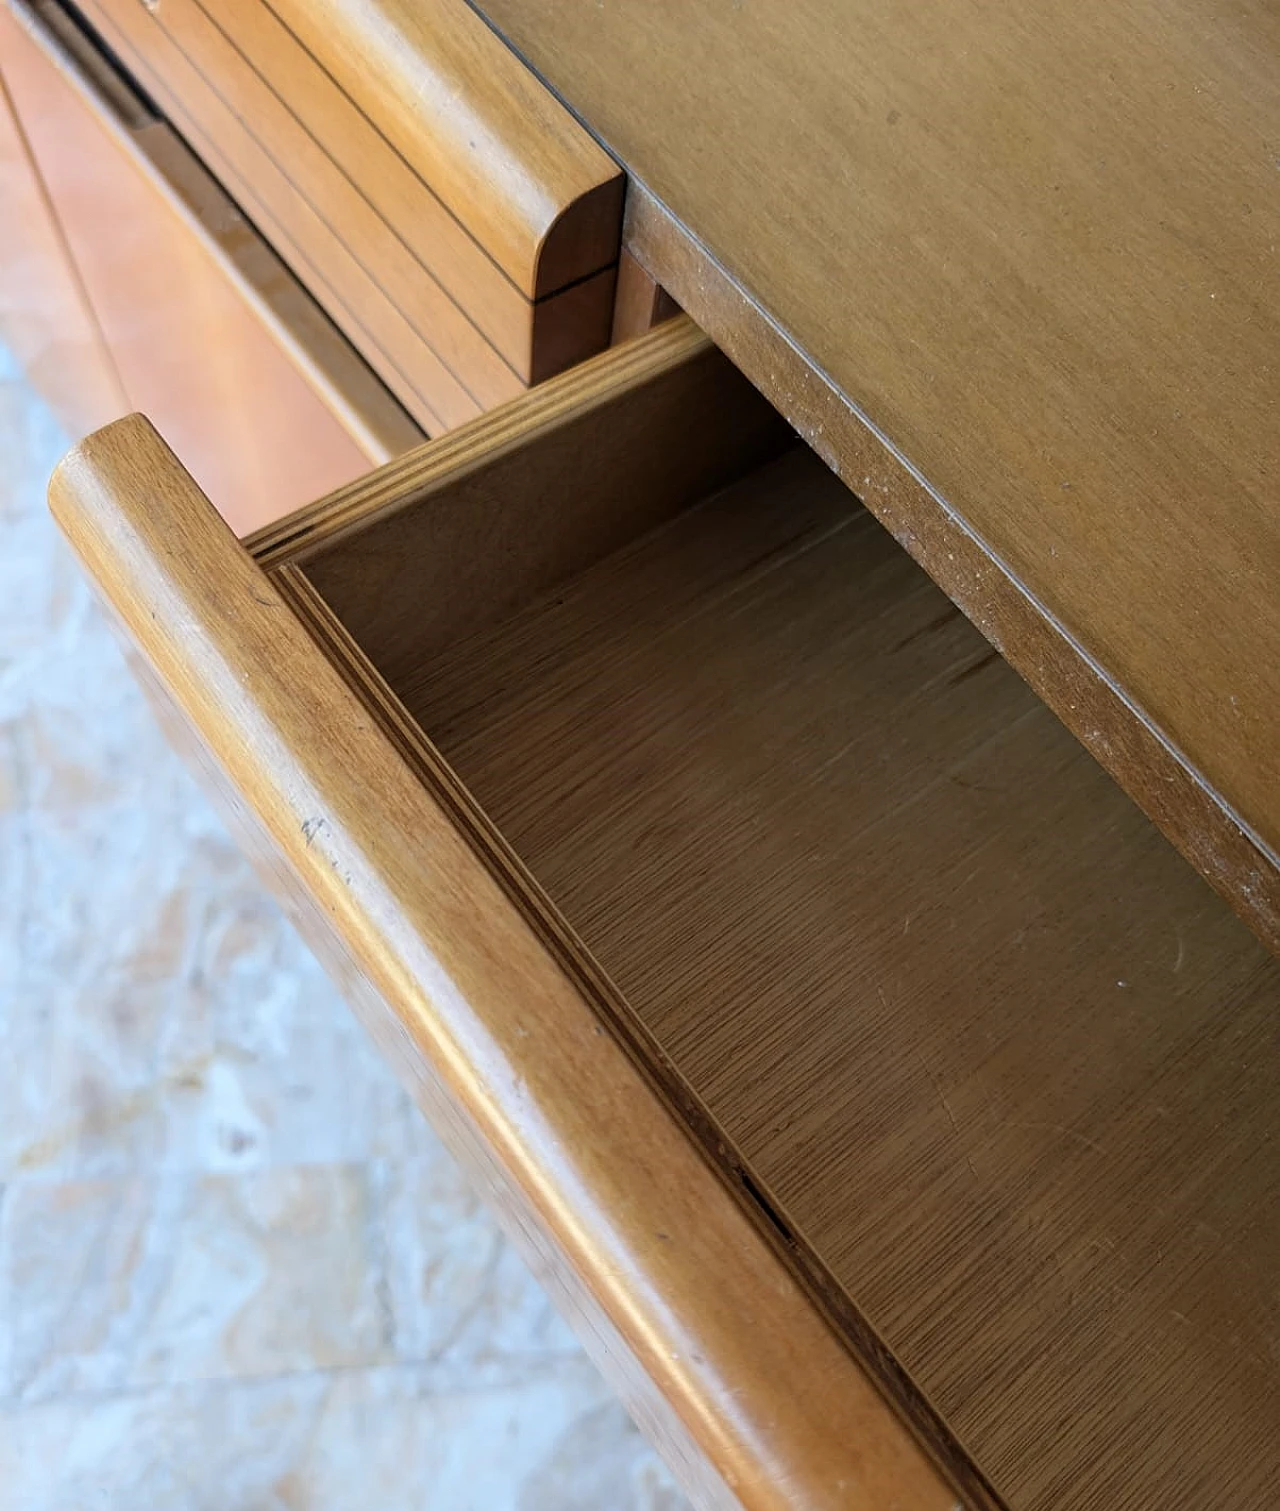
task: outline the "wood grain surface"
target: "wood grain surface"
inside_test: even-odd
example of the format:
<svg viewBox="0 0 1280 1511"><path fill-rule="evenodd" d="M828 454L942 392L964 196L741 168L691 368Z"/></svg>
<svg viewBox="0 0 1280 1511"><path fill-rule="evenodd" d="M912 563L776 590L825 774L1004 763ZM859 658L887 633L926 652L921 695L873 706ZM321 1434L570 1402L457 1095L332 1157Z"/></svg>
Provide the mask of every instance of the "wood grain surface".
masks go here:
<svg viewBox="0 0 1280 1511"><path fill-rule="evenodd" d="M977 1477L1017 1511L1196 1505L1251 1511L1280 1497L1280 1163L1280 966L815 457L796 451L498 624L406 670L403 639L389 668L396 692L605 974L602 1000L635 1015L676 1102L695 1103L710 1150L754 1184L777 1231L858 1349L928 1432L936 1412Z"/></svg>
<svg viewBox="0 0 1280 1511"><path fill-rule="evenodd" d="M616 1040L477 851L484 823L427 746L411 753L388 718L378 681L355 647L285 566L273 582L238 544L148 423L135 415L84 441L56 470L49 495L55 515L135 645L183 738L282 893L459 1157L477 1174L512 1236L579 1323L584 1341L705 1505L769 1511L950 1511L955 1499L656 1092L646 1072Z"/></svg>
<svg viewBox="0 0 1280 1511"><path fill-rule="evenodd" d="M550 0L482 0L481 10L647 188L634 203L653 212L629 240L639 259L753 379L1255 927L1280 947L1280 626L1275 585L1280 576L1280 366L1280 29L1267 0L1206 9L1182 0L1092 0L1070 7L855 3L557 6Z"/></svg>
<svg viewBox="0 0 1280 1511"><path fill-rule="evenodd" d="M464 0L271 0L272 9L335 79L527 296L538 299L617 261L624 180L615 163L505 47Z"/></svg>
<svg viewBox="0 0 1280 1511"><path fill-rule="evenodd" d="M329 170L345 175L394 234L526 383L543 379L601 349L601 309L607 309L608 277L601 273L534 301L529 299L410 164L262 0L225 0L203 11L229 39L331 161ZM285 147L290 132L278 142L288 162L293 162ZM256 130L266 132L266 122L254 116ZM377 250L370 246L367 256L376 263Z"/></svg>
<svg viewBox="0 0 1280 1511"><path fill-rule="evenodd" d="M63 23L55 6L43 5L4 13L10 85L58 220L130 407L147 410L183 455L234 527L246 532L366 469L370 461L411 443L419 434L276 261L171 130ZM311 342L300 328L285 349L244 295L246 269L280 288L254 291L257 300L320 332L311 352L337 358L319 383L311 381L320 369L303 350ZM336 414L325 399L349 385ZM374 412L371 426L351 414Z"/></svg>

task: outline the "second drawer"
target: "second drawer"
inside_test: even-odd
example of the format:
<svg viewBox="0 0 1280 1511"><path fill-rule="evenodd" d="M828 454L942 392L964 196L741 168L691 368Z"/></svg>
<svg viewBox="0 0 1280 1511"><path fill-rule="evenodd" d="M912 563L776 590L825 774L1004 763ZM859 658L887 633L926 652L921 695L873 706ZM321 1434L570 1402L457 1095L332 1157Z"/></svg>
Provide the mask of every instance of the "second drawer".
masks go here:
<svg viewBox="0 0 1280 1511"><path fill-rule="evenodd" d="M247 531L422 441L422 433L173 129L54 0L16 0L0 7L0 67L56 233L48 253L62 252L74 287L85 296L87 323L107 378L93 411L141 409L151 416L237 531ZM77 381L65 370L46 385L56 400ZM63 403L64 421L74 429L80 419L74 404ZM27 290L2 290L19 308ZM86 366L78 352L63 363Z"/></svg>
<svg viewBox="0 0 1280 1511"><path fill-rule="evenodd" d="M623 183L615 165L460 0L432 0L423 36L404 40L396 55L415 59L419 102L401 139L393 142L381 128L379 101L361 106L265 0L232 0L214 7L199 0L164 0L149 8L135 0L83 0L83 11L246 206L298 274L424 428L436 435L607 346L612 319ZM582 252L561 262L548 283L549 249L567 239ZM352 41L361 58L372 39Z"/></svg>

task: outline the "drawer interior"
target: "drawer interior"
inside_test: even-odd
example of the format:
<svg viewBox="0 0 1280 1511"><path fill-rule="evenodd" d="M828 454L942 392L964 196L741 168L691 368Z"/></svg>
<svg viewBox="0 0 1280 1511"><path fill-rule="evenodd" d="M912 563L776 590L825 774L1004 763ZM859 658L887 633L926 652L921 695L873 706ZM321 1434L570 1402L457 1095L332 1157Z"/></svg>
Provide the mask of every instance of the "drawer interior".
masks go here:
<svg viewBox="0 0 1280 1511"><path fill-rule="evenodd" d="M1001 1500L1019 1507L1117 1505L1139 1483L1149 1504L1260 1505L1280 1481L1280 1097L1280 967L847 490L802 446L762 437L647 511L626 505L641 459L614 423L587 434L543 428L518 463L524 485L553 463L562 488L547 537L578 507L572 548L551 550L538 573L520 576L522 526L507 529L476 466L416 495L399 484L330 512L327 535L279 534L264 557L293 582L319 631L359 647L351 664L426 780L477 806L475 837L590 991L840 1327L909 1412L940 1417ZM676 404L650 443L697 452L690 409Z"/></svg>

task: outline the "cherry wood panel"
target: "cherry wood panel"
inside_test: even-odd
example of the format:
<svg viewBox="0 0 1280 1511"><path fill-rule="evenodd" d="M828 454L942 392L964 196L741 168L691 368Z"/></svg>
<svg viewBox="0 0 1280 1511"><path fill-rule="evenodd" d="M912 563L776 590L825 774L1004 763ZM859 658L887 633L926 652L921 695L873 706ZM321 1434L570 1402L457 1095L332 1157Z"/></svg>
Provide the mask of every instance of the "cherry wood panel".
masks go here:
<svg viewBox="0 0 1280 1511"><path fill-rule="evenodd" d="M0 341L14 354L29 379L50 403L74 440L126 412L128 404L65 243L8 92L4 74L17 66L21 45L11 16L0 6L0 227Z"/></svg>
<svg viewBox="0 0 1280 1511"><path fill-rule="evenodd" d="M126 405L147 411L164 429L235 527L244 532L367 469L369 463L409 444L418 434L351 353L336 335L322 328L311 348L337 361L320 386L309 381L310 363L302 371L246 300L222 253L257 238L174 135L70 29L53 6L4 13L7 79L68 246L122 385ZM316 327L327 324L306 298L289 288L260 295L262 301ZM274 259L249 253L255 272L286 286L293 282ZM354 391L334 414L323 392L349 384ZM344 423L367 401L373 423ZM295 335L295 350L309 341Z"/></svg>
<svg viewBox="0 0 1280 1511"><path fill-rule="evenodd" d="M1092 0L1072 7L844 3L558 6L547 0L481 0L481 10L641 182L631 246L648 269L742 367L1263 936L1280 946L1280 623L1274 585L1280 573L1280 423L1280 212L1275 145L1280 138L1280 30L1267 0L1208 10L1185 1Z"/></svg>
<svg viewBox="0 0 1280 1511"><path fill-rule="evenodd" d="M170 718L259 859L455 1152L480 1180L506 1227L577 1323L586 1344L703 1505L770 1511L867 1511L893 1504L907 1511L951 1511L956 1500L657 1093L643 1066L619 1043L480 853L483 821L427 747L418 748L362 654L290 565L268 576L235 541L147 422L133 416L84 441L56 471L49 495L55 514L174 711ZM532 450L556 446L555 426L528 435ZM596 384L608 387L612 368L597 368Z"/></svg>
<svg viewBox="0 0 1280 1511"><path fill-rule="evenodd" d="M544 892L544 919L635 1039L731 1177L744 1170L790 1256L931 1443L949 1449L968 1501L1034 1511L1191 1505L1250 1511L1280 1497L1280 1162L1280 966L834 477L801 449L466 640L426 622L419 665L408 665L416 599L401 589L402 635L367 640L409 712ZM311 561L305 571L346 620L363 624L362 587ZM445 524L451 499L442 494L418 506Z"/></svg>

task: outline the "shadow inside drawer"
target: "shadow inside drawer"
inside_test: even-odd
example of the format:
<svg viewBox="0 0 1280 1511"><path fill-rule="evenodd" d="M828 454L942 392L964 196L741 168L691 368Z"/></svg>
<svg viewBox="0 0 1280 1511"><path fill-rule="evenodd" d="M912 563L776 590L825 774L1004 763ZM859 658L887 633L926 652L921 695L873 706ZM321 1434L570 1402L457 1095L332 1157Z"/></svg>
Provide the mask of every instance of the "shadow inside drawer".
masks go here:
<svg viewBox="0 0 1280 1511"><path fill-rule="evenodd" d="M723 1166L736 1173L831 1314L898 1389L922 1391L1002 1497L1021 1507L1102 1505L1135 1479L1168 1504L1198 1485L1220 1506L1245 1506L1280 1473L1277 1378L1280 1169L1272 1151L1280 1116L1280 977L1276 963L846 489L800 447L719 490L573 576L445 644L436 621L416 661L408 611L386 674L394 692L550 899L549 922L599 975L602 999L633 1018L654 1069ZM326 568L306 568L323 596Z"/></svg>

